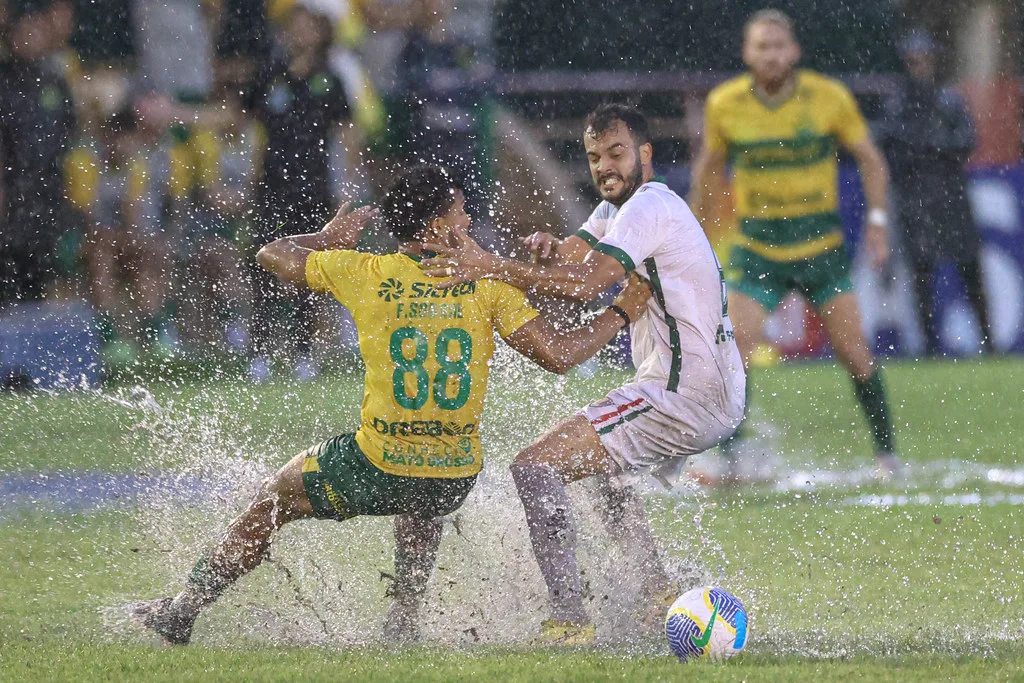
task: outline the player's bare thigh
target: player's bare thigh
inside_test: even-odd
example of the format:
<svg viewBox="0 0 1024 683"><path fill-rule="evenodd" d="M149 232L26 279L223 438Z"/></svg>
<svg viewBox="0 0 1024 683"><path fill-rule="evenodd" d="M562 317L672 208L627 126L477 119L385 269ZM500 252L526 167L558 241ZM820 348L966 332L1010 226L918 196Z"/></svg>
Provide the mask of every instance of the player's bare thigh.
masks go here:
<svg viewBox="0 0 1024 683"><path fill-rule="evenodd" d="M617 467L608 454L593 427L585 416L579 415L567 419L547 431L532 444L518 454L514 463L518 465L544 465L556 472L564 483L570 483L590 476L615 472Z"/></svg>
<svg viewBox="0 0 1024 683"><path fill-rule="evenodd" d="M820 307L819 311L839 361L845 366L851 375L862 381L869 379L874 373L876 368L874 358L868 346L863 332L858 302L854 293L846 292L833 297Z"/></svg>
<svg viewBox="0 0 1024 683"><path fill-rule="evenodd" d="M736 342L741 354L745 368L749 369L750 360L758 345L762 340L762 332L767 315L765 308L753 298L736 291L729 291L728 300L729 317L733 324Z"/></svg>
<svg viewBox="0 0 1024 683"><path fill-rule="evenodd" d="M254 504L266 501L272 503L273 513L280 516L277 520L277 526L287 522L313 516L314 511L306 493L302 478L302 467L307 453L303 452L297 455L266 480L257 495Z"/></svg>

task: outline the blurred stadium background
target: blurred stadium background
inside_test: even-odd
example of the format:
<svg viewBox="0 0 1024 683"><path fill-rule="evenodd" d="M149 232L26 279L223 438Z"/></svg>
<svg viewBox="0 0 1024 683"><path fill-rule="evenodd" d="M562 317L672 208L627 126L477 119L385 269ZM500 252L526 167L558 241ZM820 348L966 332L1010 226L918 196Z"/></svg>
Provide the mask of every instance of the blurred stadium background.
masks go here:
<svg viewBox="0 0 1024 683"><path fill-rule="evenodd" d="M323 150L330 165L322 200L311 211L305 232L317 228L324 211L343 200L372 201L397 165L432 157L458 168L470 184L478 238L490 247L509 250L517 236L539 229L568 233L584 220L595 200L579 141L581 117L598 102L616 99L638 104L653 120L656 168L680 194L687 190L689 160L701 136L703 99L712 87L741 69L739 46L744 18L766 3L754 0L609 2L582 0L538 4L523 0L278 0L0 0L3 61L0 241L0 380L11 386L86 384L154 362L233 367L265 379L270 371L252 364L263 357L301 377L311 377L356 342L343 310L318 299L311 347L254 349L254 337L289 338L308 314L306 303L287 300L252 323L262 284L251 257L276 220L267 195L284 190L268 173L277 143L269 126L281 125ZM1024 352L1024 164L1021 159L1024 106L1024 10L1015 0L860 0L848 2L782 0L773 4L795 17L805 65L839 78L851 87L868 119L876 124L900 76L899 40L915 27L935 36L940 78L963 92L976 127L978 144L969 161L971 207L982 236L984 269L997 350ZM883 277L860 265L856 277L867 329L881 355L917 355L925 348L905 265L897 261ZM309 28L323 31L324 88L342 87L335 135L301 127L320 125L301 115L280 123L292 95L262 77L279 56L300 53ZM935 283L942 354L976 354L981 336L951 267ZM767 333L784 357L818 357L829 353L818 323L802 302L794 299L773 317ZM856 168L842 161L842 216L850 242L856 245L863 208ZM725 250L736 227L727 201L705 229ZM27 73L47 74L29 98L19 81ZM388 249L387 237L375 232L366 238L366 249ZM299 195L318 179L292 176ZM311 74L305 97L320 97Z"/></svg>

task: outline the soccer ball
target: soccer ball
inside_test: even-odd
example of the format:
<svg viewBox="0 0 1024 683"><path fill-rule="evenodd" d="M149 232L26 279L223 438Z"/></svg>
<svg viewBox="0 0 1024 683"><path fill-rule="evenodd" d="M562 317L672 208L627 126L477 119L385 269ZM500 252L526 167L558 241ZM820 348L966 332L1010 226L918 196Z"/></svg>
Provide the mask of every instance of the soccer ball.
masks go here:
<svg viewBox="0 0 1024 683"><path fill-rule="evenodd" d="M707 586L693 589L683 594L670 606L665 623L666 637L673 652L683 661L705 657L715 661L723 660L733 656L743 649L747 639L748 619L742 603L734 596L720 588Z"/></svg>

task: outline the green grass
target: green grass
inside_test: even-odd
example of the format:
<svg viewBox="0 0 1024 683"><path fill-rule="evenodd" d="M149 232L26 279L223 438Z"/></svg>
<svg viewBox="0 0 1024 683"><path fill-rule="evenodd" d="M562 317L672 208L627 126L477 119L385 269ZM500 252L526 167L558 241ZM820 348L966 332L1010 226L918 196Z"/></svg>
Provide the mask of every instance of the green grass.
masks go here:
<svg viewBox="0 0 1024 683"><path fill-rule="evenodd" d="M943 499L950 495L1021 494L1021 488L972 478L902 488L875 484L809 491L777 491L768 487L679 497L650 496L651 515L673 558L696 552L727 577L725 585L743 597L752 616L751 650L726 665L680 665L648 642L587 653L540 652L523 646L475 644L457 628L475 624L485 631L507 617L509 630L526 633L542 615L535 568L531 570L512 497L480 497L467 506L461 534L447 533L431 604L439 616L441 645L404 651L382 650L375 636L385 599L379 572L390 570L390 529L385 519L342 524L304 523L285 530L272 562L247 578L199 622L193 648L166 650L121 625L113 608L131 599L161 594L176 583L216 528L244 501L242 494L192 501L183 510L159 498L141 507L68 514L48 503L0 515L0 680L206 679L511 680L675 680L687 675L709 680L922 680L951 679L1020 680L1024 664L1024 507L1007 502L964 506ZM248 461L265 471L316 440L353 428L362 391L357 379L341 376L312 385L280 384L257 388L234 382L150 385L158 410L125 390L108 395L0 396L0 473L63 470L161 471L171 468L213 476L229 475ZM995 362L893 364L886 372L903 455L917 466L954 461L1020 469L1024 362L1002 359ZM849 469L870 463L870 443L845 376L830 364L778 367L757 374L757 416L779 427L778 444L788 462ZM590 380L557 380L513 365L494 378L485 422L487 454L496 475L521 446L548 425L624 379L622 373L604 373ZM931 496L918 504L875 508L850 503L870 494ZM603 569L601 536L593 535L583 546L584 562ZM475 595L496 595L479 609L471 604ZM300 600L325 606L314 618ZM343 646L353 632L365 646Z"/></svg>

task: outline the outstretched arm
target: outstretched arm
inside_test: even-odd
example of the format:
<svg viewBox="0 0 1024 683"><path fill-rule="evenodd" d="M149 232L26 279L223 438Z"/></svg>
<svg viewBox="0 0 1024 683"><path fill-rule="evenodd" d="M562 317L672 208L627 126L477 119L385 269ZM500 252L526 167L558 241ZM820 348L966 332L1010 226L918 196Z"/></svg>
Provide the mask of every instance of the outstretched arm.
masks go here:
<svg viewBox="0 0 1024 683"><path fill-rule="evenodd" d="M626 276L626 270L616 258L591 250L581 263L567 263L549 266L524 263L494 255L481 248L465 231L456 230L453 237L454 245L426 244L425 247L438 255L423 262L424 272L429 276L451 278L440 285L444 287L464 281L490 278L502 281L520 289L587 302L591 301L612 284Z"/></svg>
<svg viewBox="0 0 1024 683"><path fill-rule="evenodd" d="M260 265L281 280L300 287L306 287L306 262L310 253L316 251L342 249L353 249L358 243L365 222L376 214L376 210L369 206L364 206L349 212L350 202L346 202L339 209L335 216L317 233L290 236L281 238L264 246L257 254L256 259Z"/></svg>
<svg viewBox="0 0 1024 683"><path fill-rule="evenodd" d="M534 262L544 265L556 265L562 263L582 263L591 248L580 236L572 235L560 239L549 233L543 232L536 232L520 241L533 256Z"/></svg>
<svg viewBox="0 0 1024 683"><path fill-rule="evenodd" d="M724 152L713 149L703 143L692 165L691 176L691 187L687 202L694 215L703 226L708 217L709 201L713 188L723 186L725 182L726 172L726 156Z"/></svg>
<svg viewBox="0 0 1024 683"><path fill-rule="evenodd" d="M559 330L541 315L522 326L506 339L507 343L519 353L535 362L546 370L558 374L563 374L573 367L596 354L629 322L635 321L646 312L651 290L647 283L634 273L630 278L627 286L611 306L603 311L583 327L564 331Z"/></svg>

